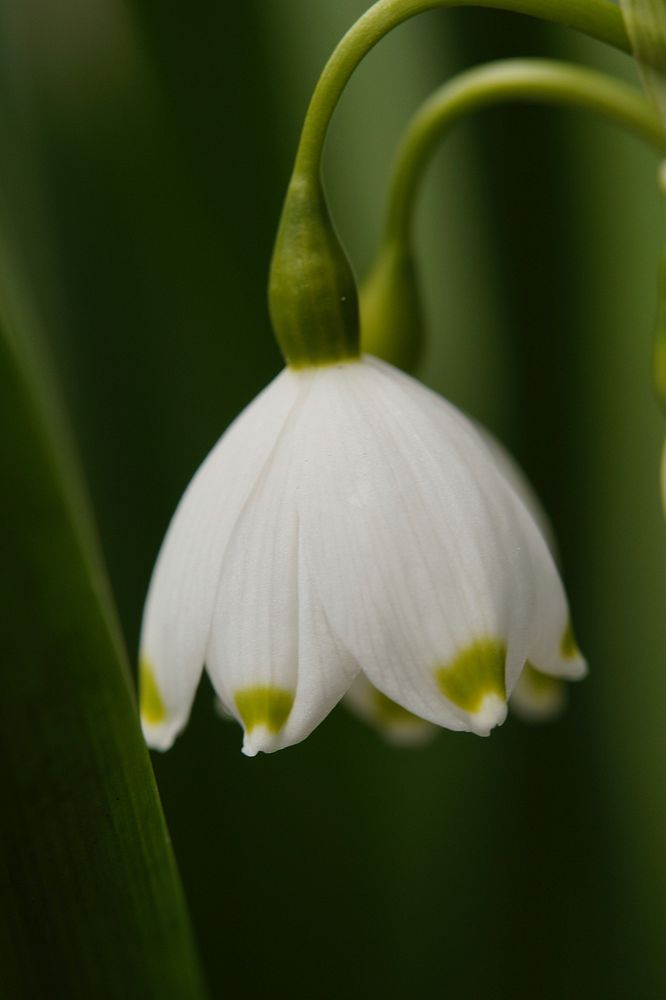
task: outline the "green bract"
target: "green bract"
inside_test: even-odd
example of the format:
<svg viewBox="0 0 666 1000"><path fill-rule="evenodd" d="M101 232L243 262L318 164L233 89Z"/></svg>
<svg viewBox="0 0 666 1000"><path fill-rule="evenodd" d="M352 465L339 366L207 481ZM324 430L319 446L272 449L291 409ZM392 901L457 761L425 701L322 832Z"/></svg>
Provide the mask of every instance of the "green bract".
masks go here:
<svg viewBox="0 0 666 1000"><path fill-rule="evenodd" d="M320 180L298 172L290 183L279 227L271 268L269 287L269 307L275 334L288 365L296 368L332 363L357 357L359 353L358 301L355 280L348 260L335 231L329 214L323 189Z"/></svg>

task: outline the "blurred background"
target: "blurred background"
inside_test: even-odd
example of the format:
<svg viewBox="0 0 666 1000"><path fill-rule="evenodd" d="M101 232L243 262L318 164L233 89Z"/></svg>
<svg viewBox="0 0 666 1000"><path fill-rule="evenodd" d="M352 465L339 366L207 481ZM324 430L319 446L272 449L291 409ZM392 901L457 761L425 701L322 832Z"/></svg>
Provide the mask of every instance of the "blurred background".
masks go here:
<svg viewBox="0 0 666 1000"><path fill-rule="evenodd" d="M152 758L212 996L289 997L665 997L663 938L666 916L666 533L659 500L658 464L665 427L650 391L649 360L664 225L653 154L611 128L570 112L512 107L482 113L459 128L437 155L420 200L416 232L430 335L421 378L490 426L521 459L555 524L579 642L591 665L590 678L572 690L568 714L558 723L535 729L512 719L488 740L444 732L427 749L397 751L339 707L305 743L273 756L241 757L239 728L216 717L209 683L202 683L191 723L169 754ZM97 0L0 0L0 222L11 271L42 330L82 463L128 648L134 657L145 590L168 519L193 472L227 424L281 366L267 318L265 287L274 234L305 108L324 61L343 32L369 5L363 0L256 0L178 5ZM360 276L377 246L392 150L418 102L453 73L485 59L511 55L562 56L636 80L630 61L563 30L497 12L433 11L401 27L371 54L349 85L330 133L325 170L335 219Z"/></svg>

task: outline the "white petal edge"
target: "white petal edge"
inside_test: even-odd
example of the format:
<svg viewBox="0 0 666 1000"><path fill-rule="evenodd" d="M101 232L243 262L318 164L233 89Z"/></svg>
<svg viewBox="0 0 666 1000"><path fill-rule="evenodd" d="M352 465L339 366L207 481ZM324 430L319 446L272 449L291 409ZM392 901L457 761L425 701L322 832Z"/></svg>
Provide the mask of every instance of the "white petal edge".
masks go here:
<svg viewBox="0 0 666 1000"><path fill-rule="evenodd" d="M436 664L446 664L477 639L497 638L506 645L507 674L515 681L526 659L534 607L532 560L522 526L525 510L488 456L487 448L466 418L419 384L372 358L341 371L322 369L306 406L308 434L304 480L310 498L301 525L312 576L332 626L377 689L413 713L441 726L485 734L507 714L503 700L491 698L472 714L443 697L435 677ZM400 380L406 380L420 391L414 401L414 389L406 393ZM437 420L432 419L432 398L437 400Z"/></svg>
<svg viewBox="0 0 666 1000"><path fill-rule="evenodd" d="M236 419L222 436L196 473L181 500L169 526L154 569L145 605L140 642L140 662L147 665L153 676L163 712L143 713L142 726L146 740L151 747L162 750L168 749L187 721L204 662L218 581L229 536L263 468L269 459L283 427L303 388L303 382L292 372L285 368Z"/></svg>
<svg viewBox="0 0 666 1000"><path fill-rule="evenodd" d="M531 564L535 603L531 632L526 658L542 673L577 681L587 674L587 665L573 639L569 609L563 586L554 560L553 547L549 532L544 530L541 522L544 517L540 504L536 501L527 481L506 450L485 430L480 434L477 425L473 425L474 430L494 461L504 483L513 495L519 509L518 526L524 549L525 569L528 559ZM389 365L374 358L367 358L368 363L398 385L418 403L427 408L435 421L441 424L444 413L450 418L442 428L444 434L454 421L460 429L464 422L471 426L471 421L457 409L420 383ZM512 691L523 665L514 660L507 663L507 694Z"/></svg>
<svg viewBox="0 0 666 1000"><path fill-rule="evenodd" d="M530 481L511 453L499 439L476 420L470 418L478 432L488 447L502 474L520 498L538 526L548 547L556 563L558 558L556 541L552 525L546 512Z"/></svg>
<svg viewBox="0 0 666 1000"><path fill-rule="evenodd" d="M219 583L206 659L209 674L225 708L236 717L245 730L243 752L249 756L284 748L304 739L341 698L359 669L354 659L334 636L318 601L303 558L300 518L301 507L308 504L301 480L302 462L302 433L306 424L305 411L310 395L309 388L288 418L279 441L232 533ZM311 385L316 375L311 371L300 376Z"/></svg>

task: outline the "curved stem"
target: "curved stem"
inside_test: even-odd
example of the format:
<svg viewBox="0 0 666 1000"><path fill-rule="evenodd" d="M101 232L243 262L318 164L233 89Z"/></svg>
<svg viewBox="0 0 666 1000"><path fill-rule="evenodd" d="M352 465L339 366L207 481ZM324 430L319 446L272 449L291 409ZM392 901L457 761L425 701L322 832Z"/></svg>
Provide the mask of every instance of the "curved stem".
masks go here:
<svg viewBox="0 0 666 1000"><path fill-rule="evenodd" d="M560 62L537 59L515 59L495 62L464 72L438 90L425 102L407 130L396 156L390 190L386 234L387 239L408 240L414 203L422 176L435 146L454 124L470 112L510 99L541 103L553 103L589 110L635 133L666 156L666 133L652 104L636 89L615 81L601 73Z"/></svg>
<svg viewBox="0 0 666 1000"><path fill-rule="evenodd" d="M631 51L621 11L607 0L379 0L354 25L341 40L327 63L316 87L307 112L296 161L295 172L318 173L328 126L337 103L351 75L367 53L392 29L413 16L432 9L466 6L494 8L533 16L573 28L626 52Z"/></svg>

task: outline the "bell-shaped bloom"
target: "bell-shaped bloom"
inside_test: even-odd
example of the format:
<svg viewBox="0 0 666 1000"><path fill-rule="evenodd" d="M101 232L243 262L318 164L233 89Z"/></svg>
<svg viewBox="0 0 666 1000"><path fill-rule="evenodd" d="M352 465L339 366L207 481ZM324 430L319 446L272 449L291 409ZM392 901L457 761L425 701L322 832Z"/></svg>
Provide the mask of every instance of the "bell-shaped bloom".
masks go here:
<svg viewBox="0 0 666 1000"><path fill-rule="evenodd" d="M380 733L387 742L400 746L419 747L432 741L440 728L416 716L388 698L368 681L364 674L359 673L344 697L343 702L350 711ZM519 676L508 703L509 709L525 722L541 723L550 721L560 715L567 703L567 681L541 673L528 663ZM506 448L486 429L475 423L476 430L480 433L502 474L509 482L534 518L552 554L556 557L556 545L550 521L526 476Z"/></svg>
<svg viewBox="0 0 666 1000"><path fill-rule="evenodd" d="M410 377L372 357L326 366L284 370L229 428L198 471L174 515L156 565L146 603L141 640L141 713L147 741L165 750L186 723L204 663L221 703L245 728L244 752L272 751L301 741L328 714L361 672L384 697L423 720L451 729L486 735L506 717L506 703L526 664L552 677L581 678L586 668L573 640L565 594L543 533L474 425L454 407Z"/></svg>

